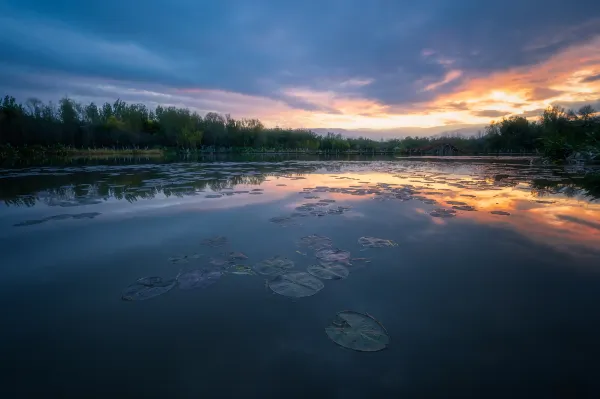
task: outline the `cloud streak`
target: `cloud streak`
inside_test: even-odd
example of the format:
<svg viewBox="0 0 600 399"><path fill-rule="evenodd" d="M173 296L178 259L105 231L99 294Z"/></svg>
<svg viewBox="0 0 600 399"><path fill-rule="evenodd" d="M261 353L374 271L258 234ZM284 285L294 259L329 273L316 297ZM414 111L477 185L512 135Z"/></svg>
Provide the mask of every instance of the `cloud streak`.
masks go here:
<svg viewBox="0 0 600 399"><path fill-rule="evenodd" d="M542 8L536 1L508 0L500 4L466 0L451 2L432 0L403 4L381 0L307 0L296 4L271 0L231 0L209 1L171 0L81 2L73 0L7 0L0 5L0 91L15 95L21 100L31 96L55 100L65 95L88 101L113 101L118 97L129 101L190 107L201 112L215 111L241 117L258 117L269 125L357 129L365 128L382 129L488 123L490 119L510 115L526 115L554 103L575 105L600 99L600 2L583 0L575 7L564 8L558 0L548 0Z"/></svg>

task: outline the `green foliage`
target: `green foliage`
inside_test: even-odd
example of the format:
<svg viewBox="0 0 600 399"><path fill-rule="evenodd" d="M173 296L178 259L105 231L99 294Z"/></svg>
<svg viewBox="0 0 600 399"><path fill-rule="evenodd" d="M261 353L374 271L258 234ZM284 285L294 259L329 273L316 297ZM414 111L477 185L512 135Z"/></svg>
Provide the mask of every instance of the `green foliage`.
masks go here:
<svg viewBox="0 0 600 399"><path fill-rule="evenodd" d="M540 152L553 159L562 160L582 152L596 156L600 151L600 119L595 110L588 105L575 112L552 106L544 111L537 121L531 121L521 116L514 116L492 123L482 132L473 137L447 135L443 137L410 137L377 141L365 137L347 138L331 133L321 136L307 129L266 128L258 119L237 119L210 112L203 117L190 109L158 106L154 111L141 104L128 104L120 100L99 106L94 103L84 105L65 97L56 104L43 104L39 99L28 99L23 107L12 97L6 96L0 100L0 158L10 157L17 152L24 153L35 147L42 152L61 145L76 149L89 148L173 148L220 152L239 152L320 151L328 153L370 153L381 152L401 154L436 154L436 147L451 145L461 154L511 153Z"/></svg>

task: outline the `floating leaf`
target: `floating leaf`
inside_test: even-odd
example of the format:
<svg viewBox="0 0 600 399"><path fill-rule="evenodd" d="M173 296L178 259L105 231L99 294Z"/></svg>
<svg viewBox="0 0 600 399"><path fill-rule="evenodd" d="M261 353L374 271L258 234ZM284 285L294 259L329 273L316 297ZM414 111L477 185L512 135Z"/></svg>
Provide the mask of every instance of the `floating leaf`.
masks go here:
<svg viewBox="0 0 600 399"><path fill-rule="evenodd" d="M215 247L220 247L226 245L228 242L227 238L223 236L217 236L205 239L201 242L201 243L208 246Z"/></svg>
<svg viewBox="0 0 600 399"><path fill-rule="evenodd" d="M509 212L501 211L492 211L489 213L496 215L508 216L511 215Z"/></svg>
<svg viewBox="0 0 600 399"><path fill-rule="evenodd" d="M317 258L326 262L336 262L340 263L349 264L350 252L342 250L335 248L327 248L319 250L314 254Z"/></svg>
<svg viewBox="0 0 600 399"><path fill-rule="evenodd" d="M179 284L179 288L183 290L187 290L197 288L205 288L217 282L223 274L219 271L215 271L200 269L189 271L178 276L177 280Z"/></svg>
<svg viewBox="0 0 600 399"><path fill-rule="evenodd" d="M219 267L224 267L232 263L232 261L227 259L219 258L211 258L209 262L212 265Z"/></svg>
<svg viewBox="0 0 600 399"><path fill-rule="evenodd" d="M452 208L457 210L468 211L475 211L476 209L475 207L467 205L463 205L461 206L453 206Z"/></svg>
<svg viewBox="0 0 600 399"><path fill-rule="evenodd" d="M364 247L376 248L387 247L391 247L398 246L398 244L391 240L373 237L365 237L363 236L358 239L359 244Z"/></svg>
<svg viewBox="0 0 600 399"><path fill-rule="evenodd" d="M294 272L277 276L268 283L270 289L278 294L296 298L310 296L315 294L323 288L324 286L322 282L316 278L305 272Z"/></svg>
<svg viewBox="0 0 600 399"><path fill-rule="evenodd" d="M284 224L293 222L293 219L291 217L287 216L278 216L270 219L268 220L272 223L279 224L283 225Z"/></svg>
<svg viewBox="0 0 600 399"><path fill-rule="evenodd" d="M294 262L287 258L278 256L275 256L264 260L254 265L254 270L258 273L263 275L272 276L282 274L286 272L294 267Z"/></svg>
<svg viewBox="0 0 600 399"><path fill-rule="evenodd" d="M248 259L248 256L240 252L230 252L228 256L230 258L228 259L237 260L243 260Z"/></svg>
<svg viewBox="0 0 600 399"><path fill-rule="evenodd" d="M179 256L175 256L168 258L168 261L174 264L183 264L188 263L188 257L185 255L181 255Z"/></svg>
<svg viewBox="0 0 600 399"><path fill-rule="evenodd" d="M390 342L390 339L385 329L379 322L369 315L351 311L343 311L338 313L329 326L325 328L326 333L331 340L340 346L357 351L368 352L372 352L385 349Z"/></svg>
<svg viewBox="0 0 600 399"><path fill-rule="evenodd" d="M452 201L446 201L447 204L452 205L463 206L467 205L467 203L459 201L455 201L451 200Z"/></svg>
<svg viewBox="0 0 600 399"><path fill-rule="evenodd" d="M228 273L236 275L255 275L256 273L249 266L241 265L233 265L228 271Z"/></svg>
<svg viewBox="0 0 600 399"><path fill-rule="evenodd" d="M147 300L163 294L171 290L176 284L176 280L174 279L163 281L161 277L145 277L138 280L127 288L122 294L122 299L128 301Z"/></svg>
<svg viewBox="0 0 600 399"><path fill-rule="evenodd" d="M332 242L329 237L312 234L313 235L306 236L299 239L298 245L303 245L315 250L319 250L324 248L328 248L332 246Z"/></svg>
<svg viewBox="0 0 600 399"><path fill-rule="evenodd" d="M338 264L320 264L316 265L312 265L307 268L307 271L312 275L321 279L328 280L332 280L343 279L348 277L349 273L348 269L342 265Z"/></svg>
<svg viewBox="0 0 600 399"><path fill-rule="evenodd" d="M439 208L434 210L429 213L432 217L448 218L455 217L456 215L456 211L451 209L447 209Z"/></svg>
<svg viewBox="0 0 600 399"><path fill-rule="evenodd" d="M141 278L136 281L136 284L139 284L147 286L151 286L162 283L162 278L153 276L154 277L145 277Z"/></svg>

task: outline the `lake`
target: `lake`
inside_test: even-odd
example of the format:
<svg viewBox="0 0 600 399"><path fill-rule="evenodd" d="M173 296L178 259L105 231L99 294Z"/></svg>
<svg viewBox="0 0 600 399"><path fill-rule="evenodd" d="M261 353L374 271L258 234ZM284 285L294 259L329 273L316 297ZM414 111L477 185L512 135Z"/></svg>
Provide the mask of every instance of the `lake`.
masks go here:
<svg viewBox="0 0 600 399"><path fill-rule="evenodd" d="M545 167L517 159L469 159L305 160L255 161L92 163L1 169L0 174L0 281L2 377L0 395L4 398L28 397L95 398L119 397L386 398L398 397L561 398L599 397L600 383L595 365L600 353L600 205L580 175L570 175L561 167ZM365 325L339 318L350 314Z"/></svg>

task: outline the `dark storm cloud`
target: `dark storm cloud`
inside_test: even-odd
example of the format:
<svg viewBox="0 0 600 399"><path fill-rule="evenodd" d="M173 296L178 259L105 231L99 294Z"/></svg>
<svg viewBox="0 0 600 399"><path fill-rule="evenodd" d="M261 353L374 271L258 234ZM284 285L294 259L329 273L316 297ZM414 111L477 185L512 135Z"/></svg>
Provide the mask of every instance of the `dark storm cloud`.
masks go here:
<svg viewBox="0 0 600 399"><path fill-rule="evenodd" d="M507 0L503 2L424 0L417 2L381 0L307 0L300 2L273 0L219 0L212 1L180 0L162 1L156 0L83 2L79 0L5 0L0 7L0 53L5 64L15 68L27 68L43 73L77 77L158 84L167 87L216 89L279 99L299 109L333 111L281 93L283 88L294 87L366 96L390 105L411 104L430 100L440 94L450 92L464 79L514 67L535 64L563 49L600 33L600 1L580 0L577 7L565 7L562 1ZM18 79L12 80L9 75L0 85L0 90L19 90ZM342 86L348 79L370 79L371 84ZM451 70L462 70L462 76L440 85ZM55 94L62 95L67 83L62 81Z"/></svg>

